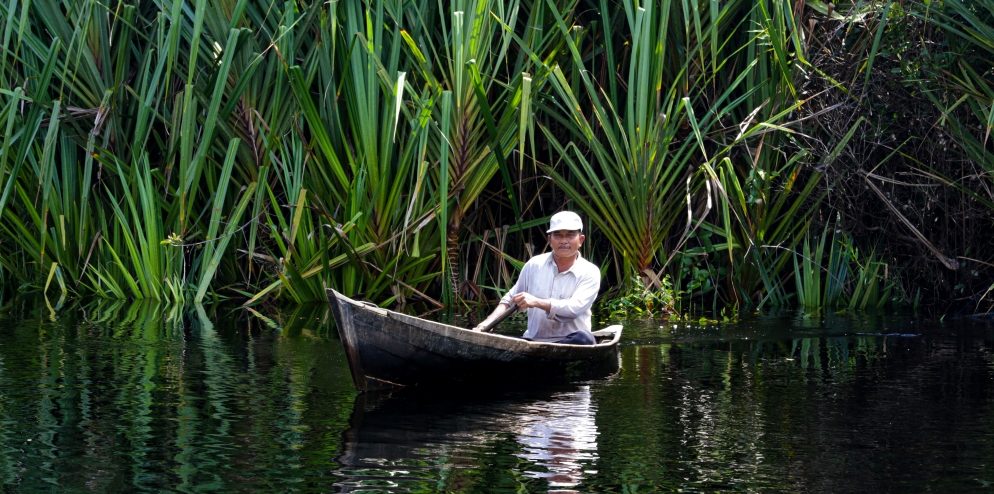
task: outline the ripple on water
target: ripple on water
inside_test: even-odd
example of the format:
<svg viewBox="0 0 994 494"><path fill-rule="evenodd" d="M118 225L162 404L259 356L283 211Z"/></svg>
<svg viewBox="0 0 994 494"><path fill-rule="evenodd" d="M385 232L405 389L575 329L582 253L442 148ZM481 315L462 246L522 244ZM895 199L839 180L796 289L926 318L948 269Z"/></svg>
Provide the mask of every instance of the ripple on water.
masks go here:
<svg viewBox="0 0 994 494"><path fill-rule="evenodd" d="M368 492L383 491L631 492L660 491L846 492L983 491L994 481L994 334L988 321L931 323L903 315L805 316L789 313L755 316L730 325L661 324L657 321L626 322L621 372L611 378L550 389L407 390L387 395L356 395L339 341L323 329L324 307L281 319L301 325L273 328L251 314L236 312L227 317L168 319L151 309L120 306L63 313L53 323L44 312L0 316L0 490L21 492L126 491Z"/></svg>

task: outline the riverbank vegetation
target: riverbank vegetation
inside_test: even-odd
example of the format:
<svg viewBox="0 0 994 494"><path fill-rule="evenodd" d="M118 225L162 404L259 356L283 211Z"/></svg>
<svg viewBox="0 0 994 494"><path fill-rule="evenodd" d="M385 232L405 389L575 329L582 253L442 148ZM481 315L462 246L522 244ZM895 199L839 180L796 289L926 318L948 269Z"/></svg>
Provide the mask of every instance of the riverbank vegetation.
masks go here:
<svg viewBox="0 0 994 494"><path fill-rule="evenodd" d="M590 221L584 255L603 268L607 301L670 288L679 295L673 302L711 309L793 305L862 308L892 303L963 312L989 312L994 284L994 142L994 1L842 2L763 0L630 2L605 0L295 1L258 0L36 1L0 1L0 126L0 284L69 297L147 298L183 303L233 298L247 304L322 301L327 286L386 305L419 301L438 308L490 299L509 287L522 263L545 248L544 225L555 210L574 208Z"/></svg>

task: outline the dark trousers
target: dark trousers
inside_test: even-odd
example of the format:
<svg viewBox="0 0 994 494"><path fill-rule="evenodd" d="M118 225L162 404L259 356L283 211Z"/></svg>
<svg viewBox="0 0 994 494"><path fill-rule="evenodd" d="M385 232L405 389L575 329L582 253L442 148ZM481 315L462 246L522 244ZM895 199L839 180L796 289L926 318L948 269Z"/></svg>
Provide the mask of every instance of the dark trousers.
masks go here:
<svg viewBox="0 0 994 494"><path fill-rule="evenodd" d="M592 345L596 344L596 340L591 332L585 330L581 330L569 334L561 340L556 341L556 343L579 345Z"/></svg>

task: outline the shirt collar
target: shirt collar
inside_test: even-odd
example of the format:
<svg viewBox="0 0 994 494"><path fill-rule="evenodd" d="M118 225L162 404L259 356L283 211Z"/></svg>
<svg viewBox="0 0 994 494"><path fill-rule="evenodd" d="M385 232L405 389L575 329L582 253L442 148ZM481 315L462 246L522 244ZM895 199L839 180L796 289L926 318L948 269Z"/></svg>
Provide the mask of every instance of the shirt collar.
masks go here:
<svg viewBox="0 0 994 494"><path fill-rule="evenodd" d="M562 273L572 272L577 266L579 261L583 259L582 255L578 250L576 259L569 269L565 271L559 272ZM547 262L554 266L558 272L558 267L555 262L555 258L554 253L550 252L549 258Z"/></svg>

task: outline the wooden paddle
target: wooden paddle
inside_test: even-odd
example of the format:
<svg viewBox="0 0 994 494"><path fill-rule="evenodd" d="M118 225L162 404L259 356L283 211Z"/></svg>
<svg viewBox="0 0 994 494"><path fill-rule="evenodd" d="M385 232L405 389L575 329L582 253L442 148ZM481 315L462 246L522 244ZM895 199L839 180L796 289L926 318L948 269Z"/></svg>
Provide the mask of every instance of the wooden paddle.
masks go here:
<svg viewBox="0 0 994 494"><path fill-rule="evenodd" d="M492 332L493 330L498 324L517 312L518 312L518 307L512 302L511 306L502 313L494 320L485 326L479 331L483 332Z"/></svg>

